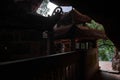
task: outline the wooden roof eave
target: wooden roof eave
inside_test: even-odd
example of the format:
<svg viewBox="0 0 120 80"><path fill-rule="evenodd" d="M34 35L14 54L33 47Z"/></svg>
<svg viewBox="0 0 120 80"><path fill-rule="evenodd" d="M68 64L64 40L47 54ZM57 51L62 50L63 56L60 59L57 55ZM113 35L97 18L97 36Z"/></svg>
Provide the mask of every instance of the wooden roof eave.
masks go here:
<svg viewBox="0 0 120 80"><path fill-rule="evenodd" d="M84 26L78 27L79 29L78 30L80 31L78 32L82 34L77 36L82 37L89 39L106 39L107 37L105 33L105 31L104 31L93 29L88 28Z"/></svg>
<svg viewBox="0 0 120 80"><path fill-rule="evenodd" d="M55 28L54 31L54 35L55 39L68 38L70 38L69 33L70 30L73 25L74 24L69 24L71 25L66 25L65 27L65 25L58 27L60 28Z"/></svg>
<svg viewBox="0 0 120 80"><path fill-rule="evenodd" d="M107 37L104 31L96 30L94 29L82 28L83 27L79 28L75 26L73 26L71 27L58 29L57 31L57 28L54 35L56 39L57 37L57 39L60 38L79 38L80 37L82 39L106 39Z"/></svg>
<svg viewBox="0 0 120 80"><path fill-rule="evenodd" d="M89 22L93 19L92 18L88 16L81 13L75 9L74 8L71 12L72 15L73 13L73 18L75 22L75 23L84 22L82 23Z"/></svg>

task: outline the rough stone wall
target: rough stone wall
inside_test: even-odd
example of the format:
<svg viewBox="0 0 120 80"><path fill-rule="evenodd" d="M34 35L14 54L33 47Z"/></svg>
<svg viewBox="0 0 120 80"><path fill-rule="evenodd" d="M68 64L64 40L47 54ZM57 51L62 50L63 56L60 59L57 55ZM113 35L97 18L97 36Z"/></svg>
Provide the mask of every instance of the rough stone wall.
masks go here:
<svg viewBox="0 0 120 80"><path fill-rule="evenodd" d="M116 51L112 60L112 66L113 70L115 70L120 71L120 53L116 48Z"/></svg>

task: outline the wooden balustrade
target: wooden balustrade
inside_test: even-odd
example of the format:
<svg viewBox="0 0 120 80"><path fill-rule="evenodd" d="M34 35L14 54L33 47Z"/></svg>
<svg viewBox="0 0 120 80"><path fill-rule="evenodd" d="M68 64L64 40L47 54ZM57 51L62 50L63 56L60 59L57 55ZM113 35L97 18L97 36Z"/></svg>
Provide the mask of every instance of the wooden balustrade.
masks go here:
<svg viewBox="0 0 120 80"><path fill-rule="evenodd" d="M80 53L78 52L68 52L66 53L62 53L56 54L45 56L33 58L17 60L15 61L1 62L0 65L0 80L4 80L8 79L13 80L80 80L81 77L82 79L83 74L82 70L83 64L81 63L82 57Z"/></svg>

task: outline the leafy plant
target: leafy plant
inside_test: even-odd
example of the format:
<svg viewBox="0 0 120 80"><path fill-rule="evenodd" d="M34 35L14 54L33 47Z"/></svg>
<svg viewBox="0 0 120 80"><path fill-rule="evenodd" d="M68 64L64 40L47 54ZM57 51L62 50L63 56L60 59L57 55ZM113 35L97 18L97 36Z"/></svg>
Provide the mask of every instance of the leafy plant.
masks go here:
<svg viewBox="0 0 120 80"><path fill-rule="evenodd" d="M92 19L90 23L86 22L85 25L90 28L93 29L100 30L104 31L104 29L103 25L98 23L93 20Z"/></svg>
<svg viewBox="0 0 120 80"><path fill-rule="evenodd" d="M112 41L108 39L108 40L99 39L97 42L98 46L98 48L99 60L106 61L111 61L112 58L114 54L115 48L115 47Z"/></svg>

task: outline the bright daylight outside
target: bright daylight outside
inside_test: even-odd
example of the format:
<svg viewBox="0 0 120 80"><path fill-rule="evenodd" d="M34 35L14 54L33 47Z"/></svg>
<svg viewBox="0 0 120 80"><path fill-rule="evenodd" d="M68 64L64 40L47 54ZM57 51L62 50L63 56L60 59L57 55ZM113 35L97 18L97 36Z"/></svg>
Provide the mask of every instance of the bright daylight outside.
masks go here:
<svg viewBox="0 0 120 80"><path fill-rule="evenodd" d="M58 7L58 6L52 3L48 0L43 0L42 4L40 6L37 10L36 12L41 15L45 17L51 16L55 8Z"/></svg>

